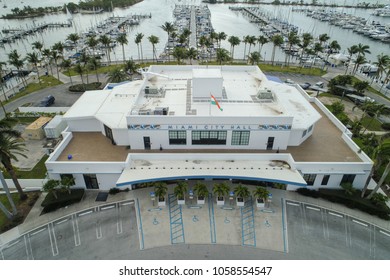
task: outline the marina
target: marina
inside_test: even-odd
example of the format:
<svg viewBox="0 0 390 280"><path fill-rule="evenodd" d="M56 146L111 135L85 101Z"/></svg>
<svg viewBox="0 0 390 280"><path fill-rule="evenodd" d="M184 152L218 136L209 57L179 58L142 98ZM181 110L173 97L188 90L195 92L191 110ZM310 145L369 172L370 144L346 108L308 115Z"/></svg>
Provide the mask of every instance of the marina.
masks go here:
<svg viewBox="0 0 390 280"><path fill-rule="evenodd" d="M78 33L83 38L85 33L96 32L98 24L112 17L126 17L130 15L145 14L153 17L144 18L140 24L126 25L125 29L128 42L125 46L124 50L127 58L139 59L137 49L137 45L134 40L136 34L140 33L144 35L141 45L144 59L152 59L153 55L152 44L148 41L148 37L153 35L159 38L159 42L155 46L157 56L164 57L167 47L171 49L176 45L169 41L167 34L160 26L165 22L175 22L174 10L176 5L193 6L205 5L199 0L167 0L161 1L145 0L135 5L122 9L116 9L111 13L104 12L97 14L73 14L73 26L59 29L50 28L26 36L13 42L4 43L3 50L0 54L0 61L7 61L7 53L16 48L22 56L31 51L31 44L36 41L42 41L47 48L60 41L65 42L67 36L71 33ZM370 45L371 54L366 54L367 60L373 61L379 53L389 53L389 44L378 40L373 40L349 29L345 29L307 16L304 12L294 12L295 6L254 5L247 8L254 15L257 8L259 16L251 18L248 13L244 13L228 8L232 5L218 4L207 6L210 13L209 21L215 33L225 32L227 37L236 36L243 40L244 36L250 35L257 37L266 33L276 28L276 33L281 31L285 33L294 28L300 34L307 32L312 34L315 39L324 32L332 38L328 41L337 40L341 47L340 53L344 55L353 42ZM390 17L377 17L370 14L375 10L353 9L333 9L336 11L351 14L380 22L384 25L390 23ZM0 20L0 28L21 28L27 24L31 25L31 20ZM34 19L36 25L46 22L67 21L67 14L57 14ZM188 27L191 31L188 44L192 48L201 35L193 32L194 28L202 25L193 20ZM263 46L261 55L264 60L269 60L273 49L272 43L268 43ZM112 60L118 60L122 55L121 45L112 46ZM245 50L245 44L241 42L235 49L235 59L242 58ZM275 48L275 60L284 61L285 54L281 48ZM229 50L231 44L226 40L222 40L219 44L221 48ZM191 18L196 15L195 11L188 16ZM267 20L268 26L259 20ZM320 10L320 6L312 10ZM234 5L238 7L244 5Z"/></svg>

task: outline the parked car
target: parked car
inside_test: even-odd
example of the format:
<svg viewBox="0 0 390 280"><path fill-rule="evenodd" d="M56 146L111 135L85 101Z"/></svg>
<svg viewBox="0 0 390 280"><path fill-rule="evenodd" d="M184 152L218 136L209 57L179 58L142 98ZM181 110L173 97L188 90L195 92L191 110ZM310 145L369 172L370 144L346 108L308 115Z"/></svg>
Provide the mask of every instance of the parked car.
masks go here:
<svg viewBox="0 0 390 280"><path fill-rule="evenodd" d="M318 82L314 85L320 88L323 88L324 86L324 82Z"/></svg>
<svg viewBox="0 0 390 280"><path fill-rule="evenodd" d="M300 84L301 88L305 90L310 88L311 84L307 82L306 82L302 84Z"/></svg>
<svg viewBox="0 0 390 280"><path fill-rule="evenodd" d="M46 97L42 100L41 99L40 106L41 107L48 107L52 105L53 103L54 105L55 100L54 96L50 95Z"/></svg>

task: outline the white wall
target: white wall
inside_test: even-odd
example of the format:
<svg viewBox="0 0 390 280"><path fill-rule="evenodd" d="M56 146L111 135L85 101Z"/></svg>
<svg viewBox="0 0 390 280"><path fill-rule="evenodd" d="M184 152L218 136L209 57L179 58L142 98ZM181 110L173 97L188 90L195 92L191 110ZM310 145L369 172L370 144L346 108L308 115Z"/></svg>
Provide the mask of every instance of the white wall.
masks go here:
<svg viewBox="0 0 390 280"><path fill-rule="evenodd" d="M68 123L69 131L78 132L101 132L103 126L100 121L92 117L91 118L79 119L66 119L67 123Z"/></svg>

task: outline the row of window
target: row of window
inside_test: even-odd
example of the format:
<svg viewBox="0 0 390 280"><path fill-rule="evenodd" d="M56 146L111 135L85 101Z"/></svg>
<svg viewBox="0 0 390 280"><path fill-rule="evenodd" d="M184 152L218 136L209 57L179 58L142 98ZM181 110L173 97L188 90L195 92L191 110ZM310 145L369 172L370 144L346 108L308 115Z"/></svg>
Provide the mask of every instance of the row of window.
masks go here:
<svg viewBox="0 0 390 280"><path fill-rule="evenodd" d="M227 131L205 131L192 131L192 137L191 135L192 145L226 145L227 139ZM187 131L169 131L169 145L187 145ZM250 131L232 131L231 145L249 145Z"/></svg>
<svg viewBox="0 0 390 280"><path fill-rule="evenodd" d="M310 186L314 185L314 184L317 174L304 174L303 177L306 182L308 186ZM344 174L342 179L341 182L342 183L353 183L354 180L356 176L355 174ZM330 177L330 175L324 175L322 180L321 185L323 186L327 185Z"/></svg>

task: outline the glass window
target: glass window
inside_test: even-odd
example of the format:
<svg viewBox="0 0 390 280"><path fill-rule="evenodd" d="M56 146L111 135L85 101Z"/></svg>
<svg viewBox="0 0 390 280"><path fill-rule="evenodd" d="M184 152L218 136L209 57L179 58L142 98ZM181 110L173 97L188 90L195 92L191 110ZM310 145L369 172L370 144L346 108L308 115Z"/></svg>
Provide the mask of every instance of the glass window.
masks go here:
<svg viewBox="0 0 390 280"><path fill-rule="evenodd" d="M172 145L186 145L186 131L169 131L169 144Z"/></svg>
<svg viewBox="0 0 390 280"><path fill-rule="evenodd" d="M313 125L312 125L308 128L308 132L309 132L313 129Z"/></svg>
<svg viewBox="0 0 390 280"><path fill-rule="evenodd" d="M305 137L306 133L307 135L307 130L304 130L302 134L302 138Z"/></svg>
<svg viewBox="0 0 390 280"><path fill-rule="evenodd" d="M195 145L226 145L226 141L227 133L226 131L192 131L192 144Z"/></svg>
<svg viewBox="0 0 390 280"><path fill-rule="evenodd" d="M324 175L322 180L321 185L327 185L330 177L330 175Z"/></svg>
<svg viewBox="0 0 390 280"><path fill-rule="evenodd" d="M314 182L316 178L316 174L304 174L303 177L306 182L308 186L310 186L314 185Z"/></svg>
<svg viewBox="0 0 390 280"><path fill-rule="evenodd" d="M352 183L353 185L353 182L356 176L355 174L347 174L343 175L343 177L341 181L341 183Z"/></svg>
<svg viewBox="0 0 390 280"><path fill-rule="evenodd" d="M249 143L250 131L233 131L232 134L232 138L231 145L249 145Z"/></svg>

